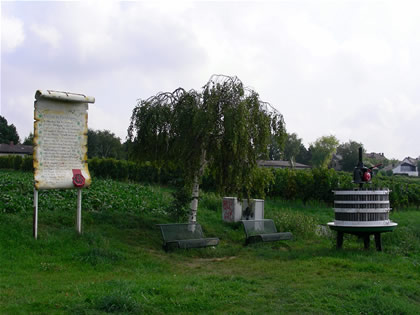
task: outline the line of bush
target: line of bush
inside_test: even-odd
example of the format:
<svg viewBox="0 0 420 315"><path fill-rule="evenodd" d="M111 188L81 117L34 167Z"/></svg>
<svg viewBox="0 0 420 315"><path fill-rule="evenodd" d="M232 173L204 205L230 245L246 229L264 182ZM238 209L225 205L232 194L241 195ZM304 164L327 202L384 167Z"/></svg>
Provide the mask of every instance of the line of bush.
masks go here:
<svg viewBox="0 0 420 315"><path fill-rule="evenodd" d="M334 196L332 191L342 189L353 189L357 187L352 181L352 174L347 172L338 172L332 169L320 169L302 170L280 169L273 170L275 177L273 182L268 189L268 195L272 197L279 197L286 200L301 200L305 202L312 200L323 201L331 205L333 204ZM377 189L387 188L391 190L390 195L391 206L396 209L408 207L413 207L420 208L420 180L413 179L409 180L403 177L395 176L390 177L386 176L375 176L370 184L365 184L364 188Z"/></svg>
<svg viewBox="0 0 420 315"><path fill-rule="evenodd" d="M26 157L18 156L8 155L6 156L0 156L0 169L10 169L26 171L33 171L33 160L32 156L24 156Z"/></svg>
<svg viewBox="0 0 420 315"><path fill-rule="evenodd" d="M146 183L153 183L174 185L181 180L178 172L167 168L158 168L148 162L144 163L137 163L132 161L122 160L118 160L111 158L99 159L101 158L93 158L88 161L89 169L93 176L96 176L102 178L109 178L119 180L127 180Z"/></svg>
<svg viewBox="0 0 420 315"><path fill-rule="evenodd" d="M312 200L322 201L332 205L334 197L332 191L339 189L352 189L356 187L352 182L352 174L345 172L338 172L332 169L295 170L291 169L272 169L272 182L266 188L266 196L277 197L287 200L301 200L305 202ZM116 180L128 180L138 182L178 186L182 179L181 174L177 170L165 168L158 168L150 163L139 163L123 160L94 158L88 161L90 171L93 177L108 178ZM420 208L420 180L416 180L393 176L375 176L368 188L387 188L391 190L390 197L392 207L397 209L407 207L413 207ZM28 171L33 171L32 157L8 156L1 156L0 161L0 168ZM206 174L203 178L202 189L207 190L215 190L215 186L210 174Z"/></svg>

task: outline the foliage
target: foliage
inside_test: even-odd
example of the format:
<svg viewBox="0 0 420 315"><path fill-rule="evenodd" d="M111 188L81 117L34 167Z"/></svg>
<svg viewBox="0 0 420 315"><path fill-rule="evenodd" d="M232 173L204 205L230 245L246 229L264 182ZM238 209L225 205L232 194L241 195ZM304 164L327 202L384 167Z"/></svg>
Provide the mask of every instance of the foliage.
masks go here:
<svg viewBox="0 0 420 315"><path fill-rule="evenodd" d="M99 158L113 158L120 159L126 157L121 142L120 138L115 136L115 134L108 130L96 130L88 129L88 158L98 157Z"/></svg>
<svg viewBox="0 0 420 315"><path fill-rule="evenodd" d="M12 124L9 125L5 117L4 117L0 115L0 144L8 144L11 142L15 143L13 144L18 144L20 141L20 139L15 126Z"/></svg>
<svg viewBox="0 0 420 315"><path fill-rule="evenodd" d="M130 141L131 157L141 161L149 161L159 169L168 166L179 170L186 188L192 190L193 200L198 199L198 187L206 166L213 178L217 190L224 193L249 196L254 188L252 184L262 182L253 178L257 167L256 160L266 157L271 134L278 143L284 142L285 126L282 115L272 110L270 105L262 102L255 91L245 88L237 77L212 76L201 92L179 88L172 93L160 93L148 99L139 101L132 114L127 136ZM192 221L196 205L192 202Z"/></svg>
<svg viewBox="0 0 420 315"><path fill-rule="evenodd" d="M34 143L34 135L31 131L30 134L26 137L25 138L22 144L25 145L33 145Z"/></svg>
<svg viewBox="0 0 420 315"><path fill-rule="evenodd" d="M22 162L23 162L23 158L21 156L17 155L15 156L13 156L13 169L18 170L22 169L21 168Z"/></svg>
<svg viewBox="0 0 420 315"><path fill-rule="evenodd" d="M333 200L333 190L351 188L351 182L352 178L350 174L342 172L337 172L332 169L321 168L323 169L300 170L284 169L274 169L273 171L275 178L273 183L269 189L268 195L272 197L279 197L286 200L301 200L305 202L312 200L316 200L326 202L331 204Z"/></svg>
<svg viewBox="0 0 420 315"><path fill-rule="evenodd" d="M159 169L149 162L142 163L124 160L94 158L88 161L89 169L92 174L97 177L118 180L128 180L145 183L157 183L177 185L180 182L178 170L167 168Z"/></svg>
<svg viewBox="0 0 420 315"><path fill-rule="evenodd" d="M271 142L269 146L269 160L287 160L289 161L293 159L296 162L304 164L311 164L311 155L302 142L302 139L295 133L290 134L286 133L285 139L283 145L280 146L274 139L275 138L271 137Z"/></svg>
<svg viewBox="0 0 420 315"><path fill-rule="evenodd" d="M341 155L342 159L340 162L343 171L351 172L355 169L353 168L358 165L359 157L359 148L361 147L363 148L363 144L350 140L348 142L340 144L337 149L337 154ZM365 153L365 150L363 149L363 153Z"/></svg>
<svg viewBox="0 0 420 315"><path fill-rule="evenodd" d="M255 197L253 198L258 198L262 199L265 197L267 189L269 189L269 187L274 181L274 176L271 170L266 168L255 168L250 172L252 172L250 181L251 180L249 185L250 189L249 191L244 191L243 194L244 196L249 195Z"/></svg>
<svg viewBox="0 0 420 315"><path fill-rule="evenodd" d="M5 156L0 156L0 169L10 169L28 171L33 171L33 160L32 156L26 156L22 158L21 156L13 155L9 155Z"/></svg>
<svg viewBox="0 0 420 315"><path fill-rule="evenodd" d="M0 156L0 169L13 169L13 156L11 155L7 155L9 156Z"/></svg>
<svg viewBox="0 0 420 315"><path fill-rule="evenodd" d="M352 189L356 187L352 182L352 174L347 172L338 172L332 169L324 169L301 170L279 169L273 169L274 180L267 193L270 197L279 197L285 200L300 200L307 202L312 200L325 202L332 205L334 196L332 190L343 189ZM378 189L387 188L391 190L390 197L391 206L395 209L401 209L409 207L413 207L420 208L420 179L403 177L387 177L379 175L373 177L372 183L365 188Z"/></svg>
<svg viewBox="0 0 420 315"><path fill-rule="evenodd" d="M119 182L106 179L105 180L93 179L95 185L88 189L84 190L83 199L84 206L91 211L100 212L108 210L127 213L142 213L146 211L151 211L155 215L165 215L171 200L170 196L162 195L159 190L155 190L149 186L125 182ZM33 197L33 174L29 173L15 172L0 170L0 213L20 213L22 212L31 213L33 209L31 200ZM48 190L39 192L39 207L43 210L56 211L63 210L68 211L76 201L76 190ZM69 199L74 201L69 203Z"/></svg>
<svg viewBox="0 0 420 315"><path fill-rule="evenodd" d="M298 155L296 157L296 162L308 165L311 165L312 155L311 151L308 149L302 144L301 143Z"/></svg>
<svg viewBox="0 0 420 315"><path fill-rule="evenodd" d="M310 145L310 150L312 155L311 160L313 167L327 167L333 155L336 151L337 147L339 143L336 137L332 135L328 136L319 137L315 142Z"/></svg>
<svg viewBox="0 0 420 315"><path fill-rule="evenodd" d="M189 190L185 189L185 187L181 187L172 193L173 201L168 207L167 212L171 218L173 220L177 222L184 222L188 218L189 208L189 204L191 201L191 194Z"/></svg>
<svg viewBox="0 0 420 315"><path fill-rule="evenodd" d="M282 149L271 134L270 139L271 139L268 150L269 150L268 156L269 160L280 160L282 159L282 155L283 147Z"/></svg>
<svg viewBox="0 0 420 315"><path fill-rule="evenodd" d="M294 211L286 208L273 214L272 218L276 224L279 231L287 231L292 232L295 237L308 238L315 238L318 226L318 222L312 217L299 212Z"/></svg>
<svg viewBox="0 0 420 315"><path fill-rule="evenodd" d="M390 198L391 206L395 209L400 209L408 207L413 207L420 208L420 179L416 178L397 177L393 176L392 177L386 176L375 176L372 181L371 188L387 188L391 190L390 194Z"/></svg>
<svg viewBox="0 0 420 315"><path fill-rule="evenodd" d="M295 160L299 153L302 145L302 139L298 137L296 133L291 133L293 134L288 134L285 142L284 155L284 159L287 160Z"/></svg>

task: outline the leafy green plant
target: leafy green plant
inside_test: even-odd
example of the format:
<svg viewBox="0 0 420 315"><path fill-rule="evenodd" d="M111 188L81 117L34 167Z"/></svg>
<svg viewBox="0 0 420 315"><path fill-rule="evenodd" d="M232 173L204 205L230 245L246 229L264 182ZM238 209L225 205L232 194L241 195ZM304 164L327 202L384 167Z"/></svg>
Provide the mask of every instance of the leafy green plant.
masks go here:
<svg viewBox="0 0 420 315"><path fill-rule="evenodd" d="M17 155L18 156L14 156L13 161L13 168L16 170L20 170L21 168L22 162L23 160L21 156Z"/></svg>
<svg viewBox="0 0 420 315"><path fill-rule="evenodd" d="M183 187L179 187L176 191L172 193L173 201L168 207L167 212L173 220L179 222L183 222L187 220L189 211L189 207L191 200L191 195L189 191Z"/></svg>
<svg viewBox="0 0 420 315"><path fill-rule="evenodd" d="M272 218L275 222L277 226L279 231L285 231L292 232L296 238L315 238L317 234L318 228L318 224L315 218L286 208L287 209L282 209L275 214L274 213Z"/></svg>
<svg viewBox="0 0 420 315"><path fill-rule="evenodd" d="M203 208L216 212L220 211L222 203L222 199L221 196L213 192L203 192L201 195L201 199L200 201Z"/></svg>

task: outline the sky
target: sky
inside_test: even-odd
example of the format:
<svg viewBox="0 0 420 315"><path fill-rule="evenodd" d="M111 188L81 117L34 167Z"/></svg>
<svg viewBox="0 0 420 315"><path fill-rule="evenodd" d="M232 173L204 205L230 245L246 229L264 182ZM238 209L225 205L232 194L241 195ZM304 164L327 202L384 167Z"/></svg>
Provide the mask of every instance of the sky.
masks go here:
<svg viewBox="0 0 420 315"><path fill-rule="evenodd" d="M284 116L288 133L296 133L307 147L321 136L335 135L341 142L355 141L363 143L367 152L383 153L389 158L419 157L420 150L420 1L414 1L244 1L169 1L139 1L124 2L103 0L76 2L1 1L1 97L0 114L15 125L22 141L33 129L33 103L36 90L55 90L79 93L95 97L96 103L89 106L89 129L109 130L125 141L132 111L139 99L145 99L160 92L172 91L179 87L200 90L213 74L236 76L247 86L258 92L262 100L268 102Z"/></svg>

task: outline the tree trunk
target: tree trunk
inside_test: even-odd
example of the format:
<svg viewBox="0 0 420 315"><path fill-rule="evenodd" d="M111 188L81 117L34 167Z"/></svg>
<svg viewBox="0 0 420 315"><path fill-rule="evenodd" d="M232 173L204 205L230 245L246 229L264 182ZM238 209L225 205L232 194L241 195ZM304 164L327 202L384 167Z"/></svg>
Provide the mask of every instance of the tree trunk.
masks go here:
<svg viewBox="0 0 420 315"><path fill-rule="evenodd" d="M205 161L206 151L204 150L201 156L200 161L200 168L194 177L192 192L192 200L190 206L190 210L189 223L196 223L198 205L199 193L199 186L200 180L203 174L205 166Z"/></svg>
<svg viewBox="0 0 420 315"><path fill-rule="evenodd" d="M192 199L190 207L190 211L189 222L191 223L195 223L196 221L197 210L198 206L199 190L199 177L197 173L194 178L194 180L192 192Z"/></svg>

